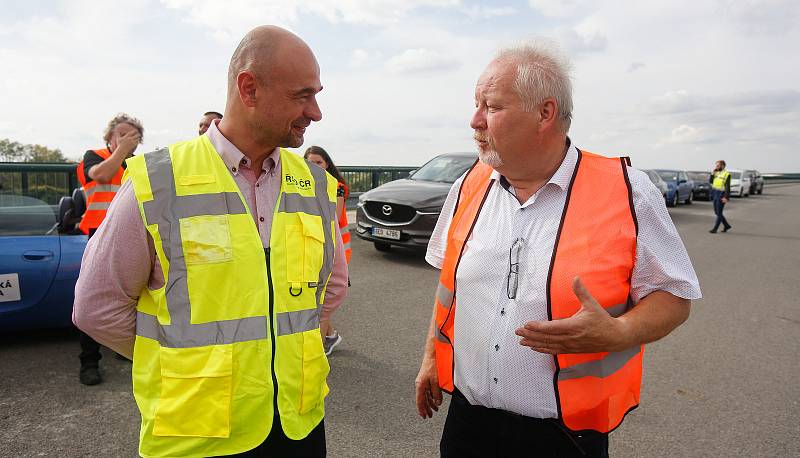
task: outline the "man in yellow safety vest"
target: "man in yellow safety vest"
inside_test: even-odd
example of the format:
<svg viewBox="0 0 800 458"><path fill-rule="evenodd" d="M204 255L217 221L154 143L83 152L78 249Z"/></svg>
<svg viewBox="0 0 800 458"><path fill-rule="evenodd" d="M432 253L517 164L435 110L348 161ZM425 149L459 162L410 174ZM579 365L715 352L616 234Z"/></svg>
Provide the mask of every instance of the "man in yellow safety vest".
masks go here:
<svg viewBox="0 0 800 458"><path fill-rule="evenodd" d="M317 62L310 48L297 36L276 26L261 26L247 33L233 54L228 73L228 98L223 120L214 120L204 135L129 159L124 181L104 223L89 243L76 290L75 323L85 332L133 361L133 392L142 417L139 452L143 457L270 456L325 456L326 450L323 417L329 367L319 334L320 312L342 302L347 290L347 267L336 217L336 179L282 147L301 147L306 127L322 118L315 96L322 90Z"/></svg>

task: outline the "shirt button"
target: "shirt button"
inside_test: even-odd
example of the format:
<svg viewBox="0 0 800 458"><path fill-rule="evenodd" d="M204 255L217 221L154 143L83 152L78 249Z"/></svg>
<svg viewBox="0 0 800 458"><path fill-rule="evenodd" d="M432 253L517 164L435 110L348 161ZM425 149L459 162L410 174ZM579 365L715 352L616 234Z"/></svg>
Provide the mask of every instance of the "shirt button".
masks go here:
<svg viewBox="0 0 800 458"><path fill-rule="evenodd" d="M260 184L256 184L256 187L260 187Z"/></svg>
<svg viewBox="0 0 800 458"><path fill-rule="evenodd" d="M493 378L494 382L497 383L498 382L498 378L494 377L496 378Z"/></svg>
<svg viewBox="0 0 800 458"><path fill-rule="evenodd" d="M262 222L266 221L265 220L263 216L258 218L260 219L259 220Z"/></svg>
<svg viewBox="0 0 800 458"><path fill-rule="evenodd" d="M500 311L501 316L504 316L505 312L504 309L501 309L501 313Z"/></svg>
<svg viewBox="0 0 800 458"><path fill-rule="evenodd" d="M495 348L496 351L499 351L499 344L496 344L494 348Z"/></svg>
<svg viewBox="0 0 800 458"><path fill-rule="evenodd" d="M232 167L231 169L234 173L235 171L236 173L237 169L236 167Z"/></svg>

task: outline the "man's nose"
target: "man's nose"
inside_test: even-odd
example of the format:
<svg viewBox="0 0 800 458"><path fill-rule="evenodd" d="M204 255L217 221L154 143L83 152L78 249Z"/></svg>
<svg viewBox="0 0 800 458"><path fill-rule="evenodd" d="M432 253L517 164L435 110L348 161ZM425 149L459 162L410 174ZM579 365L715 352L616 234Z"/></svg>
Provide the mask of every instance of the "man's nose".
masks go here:
<svg viewBox="0 0 800 458"><path fill-rule="evenodd" d="M310 102L304 113L305 116L315 122L319 122L322 118L322 113L318 103L315 97L310 100Z"/></svg>
<svg viewBox="0 0 800 458"><path fill-rule="evenodd" d="M478 108L473 115L470 122L470 127L475 130L484 130L486 127L486 121L483 109Z"/></svg>

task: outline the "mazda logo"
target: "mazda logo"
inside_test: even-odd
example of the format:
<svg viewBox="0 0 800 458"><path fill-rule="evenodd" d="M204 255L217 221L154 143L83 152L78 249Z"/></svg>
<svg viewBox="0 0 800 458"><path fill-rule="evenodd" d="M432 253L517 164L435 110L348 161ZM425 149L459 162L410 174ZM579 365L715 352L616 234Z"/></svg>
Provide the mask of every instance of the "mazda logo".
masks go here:
<svg viewBox="0 0 800 458"><path fill-rule="evenodd" d="M393 210L391 206L389 205L383 205L382 208L382 213L387 216L391 215L391 214Z"/></svg>

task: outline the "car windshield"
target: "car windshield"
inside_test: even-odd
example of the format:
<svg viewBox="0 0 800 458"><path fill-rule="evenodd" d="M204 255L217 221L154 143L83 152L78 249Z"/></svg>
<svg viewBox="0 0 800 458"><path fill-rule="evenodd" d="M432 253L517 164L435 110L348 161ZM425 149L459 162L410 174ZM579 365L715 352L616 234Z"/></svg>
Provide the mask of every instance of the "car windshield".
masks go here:
<svg viewBox="0 0 800 458"><path fill-rule="evenodd" d="M475 162L476 158L472 157L456 156L441 156L435 158L424 165L413 174L410 178L412 180L429 181L449 183L455 182Z"/></svg>
<svg viewBox="0 0 800 458"><path fill-rule="evenodd" d="M655 184L659 184L657 183L662 180L659 179L659 176L654 172L649 170L644 172L649 176L649 179Z"/></svg>
<svg viewBox="0 0 800 458"><path fill-rule="evenodd" d="M736 179L740 179L741 177L741 173L739 172L731 172L731 174L732 178Z"/></svg>
<svg viewBox="0 0 800 458"><path fill-rule="evenodd" d="M0 236L30 236L45 235L52 230L56 222L56 211L54 207L40 200L30 197L11 194L0 194Z"/></svg>
<svg viewBox="0 0 800 458"><path fill-rule="evenodd" d="M678 172L674 171L659 171L657 172L662 179L666 181L677 181L678 177Z"/></svg>
<svg viewBox="0 0 800 458"><path fill-rule="evenodd" d="M698 181L709 181L710 174L706 172L687 172L688 175L691 180Z"/></svg>

